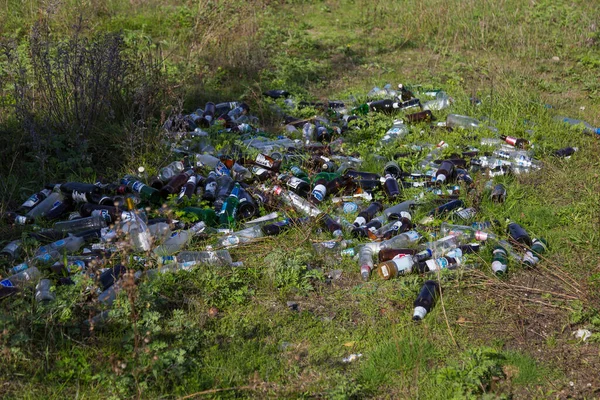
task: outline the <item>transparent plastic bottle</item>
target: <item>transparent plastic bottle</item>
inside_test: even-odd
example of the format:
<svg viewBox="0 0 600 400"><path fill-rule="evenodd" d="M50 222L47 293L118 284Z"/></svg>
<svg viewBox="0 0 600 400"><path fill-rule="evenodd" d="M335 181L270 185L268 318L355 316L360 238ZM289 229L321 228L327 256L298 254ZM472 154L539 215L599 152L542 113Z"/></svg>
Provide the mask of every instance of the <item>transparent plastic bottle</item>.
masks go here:
<svg viewBox="0 0 600 400"><path fill-rule="evenodd" d="M20 272L5 279L0 281L0 286L9 287L19 287L21 288L36 283L41 275L40 271L35 267L30 267Z"/></svg>
<svg viewBox="0 0 600 400"><path fill-rule="evenodd" d="M206 228L206 224L202 221L192 226L187 230L175 232L162 244L154 249L154 253L159 256L165 256L172 255L176 253L188 244L191 240L193 236L202 231Z"/></svg>
<svg viewBox="0 0 600 400"><path fill-rule="evenodd" d="M85 242L85 240L81 237L70 235L65 238L41 247L36 251L36 256L43 255L43 254L53 252L51 251L61 252L65 251L71 253L78 251L82 247Z"/></svg>
<svg viewBox="0 0 600 400"><path fill-rule="evenodd" d="M447 95L444 91L440 91L436 93L436 98L432 100L426 102L422 105L422 109L425 110L438 111L449 107L453 103L453 99Z"/></svg>
<svg viewBox="0 0 600 400"><path fill-rule="evenodd" d="M477 230L470 226L459 225L449 224L445 222L441 225L440 231L441 235L446 236L451 235L458 236L467 241L472 240L483 241L495 238L493 234L483 231Z"/></svg>
<svg viewBox="0 0 600 400"><path fill-rule="evenodd" d="M58 191L54 191L44 200L36 206L29 211L24 217L35 220L37 218L44 217L48 211L62 203L66 201L66 197L62 192Z"/></svg>
<svg viewBox="0 0 600 400"><path fill-rule="evenodd" d="M566 117L562 116L556 116L554 119L561 122L574 126L582 126L583 128L583 132L591 134L596 134L600 135L600 128L594 127L590 124L584 121L576 119Z"/></svg>
<svg viewBox="0 0 600 400"><path fill-rule="evenodd" d="M410 131L408 126L406 126L402 120L395 120L391 128L385 133L380 142L383 145L391 143L401 139L407 135Z"/></svg>
<svg viewBox="0 0 600 400"><path fill-rule="evenodd" d="M177 255L177 263L193 263L210 265L215 266L225 266L232 265L233 261L231 256L228 250L218 250L214 251L192 251L182 252Z"/></svg>
<svg viewBox="0 0 600 400"><path fill-rule="evenodd" d="M254 225L254 226L238 231L224 237L220 238L217 242L219 246L225 247L229 247L249 242L257 238L263 237L264 235L260 225Z"/></svg>

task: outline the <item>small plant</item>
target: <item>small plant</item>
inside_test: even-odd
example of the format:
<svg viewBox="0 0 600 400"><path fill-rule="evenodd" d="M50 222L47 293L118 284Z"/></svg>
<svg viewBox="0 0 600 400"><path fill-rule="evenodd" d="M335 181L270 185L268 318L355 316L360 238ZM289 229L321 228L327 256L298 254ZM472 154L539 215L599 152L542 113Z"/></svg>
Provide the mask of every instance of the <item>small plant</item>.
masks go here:
<svg viewBox="0 0 600 400"><path fill-rule="evenodd" d="M460 397L474 398L489 391L493 379L503 378L504 374L502 368L503 355L492 349L488 348L468 349L461 357L460 361L438 371L437 376L437 382L443 385L448 385L453 392L453 396Z"/></svg>

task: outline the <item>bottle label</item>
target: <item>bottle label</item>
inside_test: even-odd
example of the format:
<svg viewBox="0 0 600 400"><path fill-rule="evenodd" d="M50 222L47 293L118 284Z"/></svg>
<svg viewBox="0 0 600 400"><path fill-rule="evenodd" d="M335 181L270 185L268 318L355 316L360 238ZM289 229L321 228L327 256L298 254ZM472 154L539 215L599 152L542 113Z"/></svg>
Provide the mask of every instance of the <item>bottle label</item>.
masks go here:
<svg viewBox="0 0 600 400"><path fill-rule="evenodd" d="M11 269L14 274L16 274L30 267L25 263L22 263L15 266Z"/></svg>
<svg viewBox="0 0 600 400"><path fill-rule="evenodd" d="M384 263L381 267L381 271L384 278L389 278L390 276L390 272L387 265L385 264Z"/></svg>
<svg viewBox="0 0 600 400"><path fill-rule="evenodd" d="M366 223L366 219L363 217L362 216L358 216L355 220L354 223L355 225L360 226L365 225Z"/></svg>
<svg viewBox="0 0 600 400"><path fill-rule="evenodd" d="M523 257L523 262L531 266L535 265L539 262L539 258L535 256L532 252L528 251L527 251L525 255Z"/></svg>
<svg viewBox="0 0 600 400"><path fill-rule="evenodd" d="M412 220L412 217L410 213L405 211L402 211L399 213L400 219L406 219L410 221Z"/></svg>
<svg viewBox="0 0 600 400"><path fill-rule="evenodd" d="M240 243L240 238L237 236L231 235L226 238L226 245L235 245Z"/></svg>
<svg viewBox="0 0 600 400"><path fill-rule="evenodd" d="M6 253L13 254L16 252L19 247L20 243L19 241L13 241L6 245L2 251L2 253Z"/></svg>
<svg viewBox="0 0 600 400"><path fill-rule="evenodd" d="M439 268L436 262L436 260L433 260L429 259L431 260L426 260L425 263L428 269L428 271L437 271Z"/></svg>
<svg viewBox="0 0 600 400"><path fill-rule="evenodd" d="M292 177L288 180L287 185L290 187L294 189L297 189L302 183L306 183L304 181L296 177Z"/></svg>
<svg viewBox="0 0 600 400"><path fill-rule="evenodd" d="M318 184L320 185L316 185L312 192L313 197L319 201L319 202L323 201L324 197L324 195L326 192L326 188L324 185Z"/></svg>
<svg viewBox="0 0 600 400"><path fill-rule="evenodd" d="M101 209L97 209L99 210L94 210L91 212L91 216L98 216L108 223L112 223L112 219L110 215L107 210Z"/></svg>
<svg viewBox="0 0 600 400"><path fill-rule="evenodd" d="M328 249L332 249L336 246L337 242L335 241L329 241L325 242L321 242L321 246Z"/></svg>
<svg viewBox="0 0 600 400"><path fill-rule="evenodd" d="M132 190L135 192L140 193L142 189L145 185L141 182L139 181L137 181L132 184Z"/></svg>
<svg viewBox="0 0 600 400"><path fill-rule="evenodd" d="M439 267L440 269L444 269L448 268L449 263L447 258L443 257L436 259L436 263Z"/></svg>
<svg viewBox="0 0 600 400"><path fill-rule="evenodd" d="M505 139L505 141L509 144L513 146L515 146L517 141L517 138L512 137L508 136Z"/></svg>
<svg viewBox="0 0 600 400"><path fill-rule="evenodd" d="M475 234L475 239L479 241L484 241L488 239L488 234L482 231L476 231Z"/></svg>
<svg viewBox="0 0 600 400"><path fill-rule="evenodd" d="M205 191L209 193L213 193L216 191L217 187L217 183L215 182L210 182L209 184L208 182L205 188Z"/></svg>
<svg viewBox="0 0 600 400"><path fill-rule="evenodd" d="M86 193L84 192L73 191L71 196L74 201L79 203L80 202L88 202L88 200L86 196Z"/></svg>
<svg viewBox="0 0 600 400"><path fill-rule="evenodd" d="M231 174L229 170L225 164L223 162L219 161L215 167L215 171L218 177L219 176L223 176L225 175L230 176Z"/></svg>
<svg viewBox="0 0 600 400"><path fill-rule="evenodd" d="M460 218L464 220L467 220L475 217L476 213L476 211L474 208L470 207L470 208L463 209L456 212L456 215Z"/></svg>
<svg viewBox="0 0 600 400"><path fill-rule="evenodd" d="M255 160L255 163L259 165L263 166L270 169L273 167L273 162L266 156L262 154L258 154Z"/></svg>
<svg viewBox="0 0 600 400"><path fill-rule="evenodd" d="M0 282L0 286L7 287L14 287L14 285L9 279L5 279L1 281Z"/></svg>
<svg viewBox="0 0 600 400"><path fill-rule="evenodd" d="M409 231L404 233L411 242L418 241L421 237L421 235L417 232L413 230L414 231Z"/></svg>
<svg viewBox="0 0 600 400"><path fill-rule="evenodd" d="M65 240L61 240L54 242L54 243L53 247L57 248L57 249L65 246L66 242Z"/></svg>
<svg viewBox="0 0 600 400"><path fill-rule="evenodd" d="M266 169L259 167L255 167L257 168L253 168L253 171L255 175L259 176L264 174L268 172Z"/></svg>
<svg viewBox="0 0 600 400"><path fill-rule="evenodd" d="M18 215L15 219L15 223L21 225L25 225L27 221L27 217Z"/></svg>
<svg viewBox="0 0 600 400"><path fill-rule="evenodd" d="M38 203L39 199L36 193L35 195L30 196L22 205L23 208L31 208L33 207Z"/></svg>

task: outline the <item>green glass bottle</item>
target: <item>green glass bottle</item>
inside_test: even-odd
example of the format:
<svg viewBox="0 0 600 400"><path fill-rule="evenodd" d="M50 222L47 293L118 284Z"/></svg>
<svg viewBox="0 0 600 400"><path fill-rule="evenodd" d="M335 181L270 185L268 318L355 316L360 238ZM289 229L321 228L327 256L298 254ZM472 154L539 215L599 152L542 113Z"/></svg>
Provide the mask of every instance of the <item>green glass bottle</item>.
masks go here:
<svg viewBox="0 0 600 400"><path fill-rule="evenodd" d="M133 192L138 193L143 201L147 201L154 204L160 204L162 200L160 194L158 190L143 183L135 178L134 176L127 175L121 180L121 184L123 184L130 188Z"/></svg>
<svg viewBox="0 0 600 400"><path fill-rule="evenodd" d="M226 200L223 204L222 208L219 214L219 224L222 226L230 226L234 222L236 217L239 200L239 196L240 186L237 182Z"/></svg>
<svg viewBox="0 0 600 400"><path fill-rule="evenodd" d="M197 216L199 221L204 221L208 226L215 227L217 224L217 216L215 212L212 208L188 207L181 209L185 212Z"/></svg>

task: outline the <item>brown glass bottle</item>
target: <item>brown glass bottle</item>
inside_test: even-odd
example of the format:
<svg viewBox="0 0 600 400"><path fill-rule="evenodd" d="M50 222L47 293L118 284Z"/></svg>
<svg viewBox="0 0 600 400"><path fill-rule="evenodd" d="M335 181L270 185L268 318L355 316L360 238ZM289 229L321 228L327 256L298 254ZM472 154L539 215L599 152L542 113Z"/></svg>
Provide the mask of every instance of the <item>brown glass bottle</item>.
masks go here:
<svg viewBox="0 0 600 400"><path fill-rule="evenodd" d="M162 198L166 198L172 194L178 193L182 186L187 182L189 178L194 172L194 171L190 169L179 174L172 178L159 192Z"/></svg>

